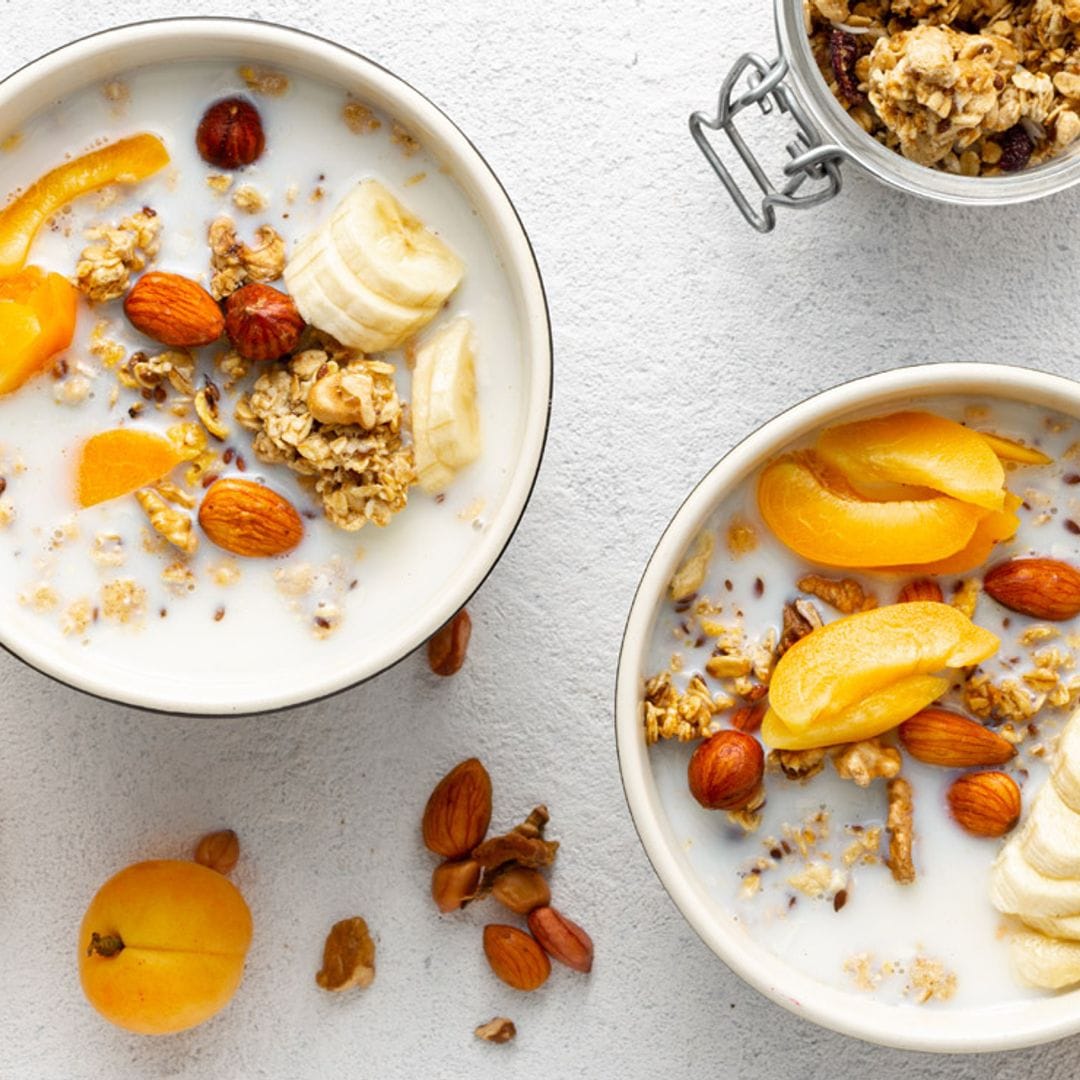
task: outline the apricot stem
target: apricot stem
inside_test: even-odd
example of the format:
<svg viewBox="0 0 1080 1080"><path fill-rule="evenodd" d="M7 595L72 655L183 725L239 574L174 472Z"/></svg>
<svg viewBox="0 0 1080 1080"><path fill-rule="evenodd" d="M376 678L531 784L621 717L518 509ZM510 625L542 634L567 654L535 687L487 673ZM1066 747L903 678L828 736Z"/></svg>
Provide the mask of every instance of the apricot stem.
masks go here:
<svg viewBox="0 0 1080 1080"><path fill-rule="evenodd" d="M87 950L88 957L95 953L106 958L110 958L120 953L126 947L120 936L115 934L102 936L94 932Z"/></svg>

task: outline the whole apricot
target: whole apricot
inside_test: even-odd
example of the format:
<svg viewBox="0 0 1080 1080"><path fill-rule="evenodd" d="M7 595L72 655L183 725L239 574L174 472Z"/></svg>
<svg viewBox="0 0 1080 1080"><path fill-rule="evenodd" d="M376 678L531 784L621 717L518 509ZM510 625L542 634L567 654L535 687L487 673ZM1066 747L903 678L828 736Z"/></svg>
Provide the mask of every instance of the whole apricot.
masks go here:
<svg viewBox="0 0 1080 1080"><path fill-rule="evenodd" d="M251 912L238 889L224 876L196 863L172 860L152 860L128 866L106 882L92 900L81 925L78 949L81 984L89 1002L113 1024L140 1034L168 1034L197 1026L224 1008L239 986L252 934Z"/></svg>

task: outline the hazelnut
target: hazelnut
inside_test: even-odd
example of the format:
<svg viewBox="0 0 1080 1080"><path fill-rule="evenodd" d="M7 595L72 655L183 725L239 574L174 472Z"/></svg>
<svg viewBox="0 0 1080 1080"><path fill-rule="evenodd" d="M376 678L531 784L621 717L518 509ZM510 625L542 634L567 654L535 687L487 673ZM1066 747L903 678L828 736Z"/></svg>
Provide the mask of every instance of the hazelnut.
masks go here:
<svg viewBox="0 0 1080 1080"><path fill-rule="evenodd" d="M688 778L691 794L706 809L735 811L744 809L749 805L760 788L764 771L764 755L760 743L750 735L738 730L721 730L700 744L691 758L688 769Z"/></svg>
<svg viewBox="0 0 1080 1080"><path fill-rule="evenodd" d="M234 830L226 829L205 835L199 840L194 853L194 861L222 874L228 874L236 867L240 853L239 840Z"/></svg>
<svg viewBox="0 0 1080 1080"><path fill-rule="evenodd" d="M251 164L261 156L265 147L265 137L261 117L255 106L243 98L234 97L221 100L209 107L203 116L196 133L196 147L204 161L221 169L232 170Z"/></svg>
<svg viewBox="0 0 1080 1080"><path fill-rule="evenodd" d="M242 357L255 361L272 361L296 349L305 325L291 297L267 285L252 282L232 293L225 302L225 331L232 345Z"/></svg>

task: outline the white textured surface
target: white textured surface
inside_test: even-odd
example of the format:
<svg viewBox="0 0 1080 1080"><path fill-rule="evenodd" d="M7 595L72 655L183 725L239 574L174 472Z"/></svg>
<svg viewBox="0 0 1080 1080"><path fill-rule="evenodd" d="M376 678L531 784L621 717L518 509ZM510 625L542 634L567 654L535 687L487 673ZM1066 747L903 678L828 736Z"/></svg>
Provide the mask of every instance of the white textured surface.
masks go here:
<svg viewBox="0 0 1080 1080"><path fill-rule="evenodd" d="M472 607L476 626L469 665L458 679L438 682L415 656L371 684L305 710L236 722L149 717L82 698L0 656L0 996L2 1080L153 1077L626 1077L711 1075L753 1078L932 1075L951 1078L1073 1076L1079 1041L988 1059L933 1059L867 1047L806 1025L744 987L696 940L665 896L639 848L621 795L611 729L611 695L621 626L644 560L681 496L725 448L765 418L822 386L910 360L1003 359L1073 374L1080 324L1070 232L1080 224L1080 193L1018 209L973 213L918 204L850 174L841 199L760 239L738 220L686 136L685 114L710 103L723 65L744 47L771 49L770 14L730 3L430 2L399 0L392 5L265 0L255 8L227 2L183 6L295 23L368 53L425 91L466 129L507 185L531 233L546 278L555 326L557 369L552 435L538 490L514 545ZM244 985L229 1010L199 1031L166 1040L142 1040L107 1027L81 999L73 940L84 905L107 874L137 857L184 854L201 831L225 824L240 831L245 852L239 878L255 912L257 935ZM482 755L494 776L498 822L546 799L563 849L553 881L558 904L594 934L598 964L589 979L558 970L542 993L526 998L498 985L487 971L478 939L486 908L440 921L426 896L431 861L416 838L426 792L446 766L471 753ZM166 3L116 0L109 4L6 4L5 68L109 23L171 13ZM379 975L371 991L332 1000L312 985L323 933L332 920L359 910L379 934ZM474 1041L472 1026L500 1012L519 1022L517 1043L494 1048Z"/></svg>

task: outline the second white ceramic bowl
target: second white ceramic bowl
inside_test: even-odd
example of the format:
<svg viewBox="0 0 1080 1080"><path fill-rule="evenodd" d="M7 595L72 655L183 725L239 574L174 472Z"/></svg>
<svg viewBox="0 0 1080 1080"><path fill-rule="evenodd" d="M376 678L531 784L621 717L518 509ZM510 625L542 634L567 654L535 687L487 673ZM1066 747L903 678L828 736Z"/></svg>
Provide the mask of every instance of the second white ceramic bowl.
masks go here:
<svg viewBox="0 0 1080 1080"><path fill-rule="evenodd" d="M1016 1048L1057 1039L1080 1031L1080 990L983 1008L929 1009L885 1004L817 981L786 963L748 935L731 910L693 869L683 837L678 835L664 809L642 731L640 707L650 639L671 577L695 536L724 497L792 442L861 411L905 407L912 399L946 395L1000 398L1029 403L1080 418L1080 384L1067 379L1021 368L981 364L942 364L903 368L853 381L815 396L766 423L722 458L687 497L661 538L649 562L631 608L621 652L616 694L616 730L619 761L626 797L642 843L660 879L686 919L710 948L736 973L761 992L794 1013L836 1031L886 1045L916 1050L947 1052L976 1052Z"/></svg>

